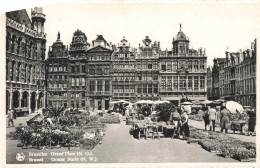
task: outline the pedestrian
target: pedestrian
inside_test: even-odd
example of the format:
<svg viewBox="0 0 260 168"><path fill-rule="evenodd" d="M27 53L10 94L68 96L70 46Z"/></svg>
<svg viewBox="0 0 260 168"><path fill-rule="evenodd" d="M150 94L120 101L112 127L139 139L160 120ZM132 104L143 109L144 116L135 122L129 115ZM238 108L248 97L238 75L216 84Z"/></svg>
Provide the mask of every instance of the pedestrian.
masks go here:
<svg viewBox="0 0 260 168"><path fill-rule="evenodd" d="M187 110L184 110L184 111L181 116L180 125L180 134L184 135L183 136L183 139L188 139L190 135L190 132L188 124L188 117Z"/></svg>
<svg viewBox="0 0 260 168"><path fill-rule="evenodd" d="M254 107L251 111L250 110L248 114L249 116L248 125L248 129L249 135L251 135L255 132L256 118L256 113Z"/></svg>
<svg viewBox="0 0 260 168"><path fill-rule="evenodd" d="M215 110L214 105L210 105L209 108L208 112L209 118L210 127L210 131L213 131L211 130L215 131L215 123L217 115L216 108Z"/></svg>
<svg viewBox="0 0 260 168"><path fill-rule="evenodd" d="M180 123L179 125L181 117L176 108L175 110L172 114L172 121L174 125L174 132L178 137L179 135L179 130L181 129L179 127Z"/></svg>
<svg viewBox="0 0 260 168"><path fill-rule="evenodd" d="M13 121L14 117L13 110L9 109L8 112L8 127L10 126L10 122L13 128L14 126L14 122Z"/></svg>
<svg viewBox="0 0 260 168"><path fill-rule="evenodd" d="M16 109L14 109L13 113L14 111L13 116L13 118L16 119L16 115L17 115L16 111L17 113Z"/></svg>
<svg viewBox="0 0 260 168"><path fill-rule="evenodd" d="M203 118L205 126L205 131L207 131L207 129L210 123L209 120L208 110L207 107L203 107L202 112L203 110Z"/></svg>
<svg viewBox="0 0 260 168"><path fill-rule="evenodd" d="M220 112L221 124L221 131L222 133L225 128L225 133L228 133L228 126L227 126L230 121L230 112L227 110L225 104L223 107L222 105L221 114Z"/></svg>

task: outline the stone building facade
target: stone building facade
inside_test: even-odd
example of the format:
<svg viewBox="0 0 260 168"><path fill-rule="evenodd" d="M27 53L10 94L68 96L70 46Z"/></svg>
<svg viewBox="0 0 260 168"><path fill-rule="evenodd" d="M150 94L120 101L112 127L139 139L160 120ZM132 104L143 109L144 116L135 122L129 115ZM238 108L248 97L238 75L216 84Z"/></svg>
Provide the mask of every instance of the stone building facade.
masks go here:
<svg viewBox="0 0 260 168"><path fill-rule="evenodd" d="M34 8L31 12L31 20L26 10L22 10L10 12L6 12L6 109L22 108L24 112L25 111L30 112L28 113L34 112L41 108L45 107L46 90L45 89L45 61L46 39L46 35L44 32L45 15L42 10L42 8Z"/></svg>
<svg viewBox="0 0 260 168"><path fill-rule="evenodd" d="M82 109L87 107L91 110L99 110L108 109L112 94L112 82L111 65L112 46L106 42L102 35L98 35L96 40L92 40L92 44L88 43L86 35L81 30L76 30L73 35L69 50L60 40L60 34L58 33L57 41L51 46L52 50L49 51L47 62L48 70L48 104L61 104L65 107L70 107Z"/></svg>
<svg viewBox="0 0 260 168"><path fill-rule="evenodd" d="M136 100L145 99L154 100L158 100L159 98L159 84L158 80L159 76L158 65L158 61L160 49L160 43L156 41L155 40L153 44L151 40L147 35L144 40L142 45L139 45L136 56Z"/></svg>
<svg viewBox="0 0 260 168"><path fill-rule="evenodd" d="M207 77L207 58L205 50L200 49L196 50L189 48L189 39L182 31L180 26L180 30L175 38L174 37L172 43L173 47L171 51L161 51L159 58L159 78L160 84L159 93L162 100L168 100L177 105L181 104L180 103L181 99L200 100L205 100L207 96L207 85L206 81Z"/></svg>
<svg viewBox="0 0 260 168"><path fill-rule="evenodd" d="M112 89L112 75L111 70L112 65L111 56L113 51L112 48L112 44L107 43L107 42L103 37L102 35L98 35L96 39L92 43L92 48L91 48L86 51L87 59L87 78L86 82L87 88L87 96L86 107L93 110L93 109L98 110L107 110L109 107L109 103L112 99L113 94Z"/></svg>
<svg viewBox="0 0 260 168"><path fill-rule="evenodd" d="M256 46L257 42L256 39L251 44L251 49L241 50L237 52L226 52L226 58L216 58L214 61L214 65L215 69L212 70L212 81L214 75L215 80L219 81L215 86L213 81L212 87L213 91L217 96L213 97L213 99L222 98L228 100L233 100L238 102L245 106L249 106L256 107ZM218 89L214 91L214 88L218 88ZM217 61L221 59L223 61Z"/></svg>
<svg viewBox="0 0 260 168"><path fill-rule="evenodd" d="M113 91L113 100L119 100L123 99L129 101L134 101L136 97L136 67L136 50L130 47L130 43L123 36L123 38L120 42L116 50L113 52L112 57L112 68L111 70L113 74L113 79L112 83Z"/></svg>
<svg viewBox="0 0 260 168"><path fill-rule="evenodd" d="M69 89L68 72L69 61L68 56L69 58L68 46L66 46L61 42L60 37L60 33L58 33L57 39L55 43L51 46L49 48L48 54L48 58L46 62L47 83L47 105L56 107L57 105L61 104L65 107L69 106L68 105L68 93Z"/></svg>

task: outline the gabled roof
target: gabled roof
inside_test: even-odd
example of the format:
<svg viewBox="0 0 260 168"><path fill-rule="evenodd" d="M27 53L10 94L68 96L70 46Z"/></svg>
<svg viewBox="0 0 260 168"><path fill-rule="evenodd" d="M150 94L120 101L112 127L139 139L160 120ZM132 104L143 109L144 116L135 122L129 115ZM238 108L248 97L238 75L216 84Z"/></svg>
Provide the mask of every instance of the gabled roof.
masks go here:
<svg viewBox="0 0 260 168"><path fill-rule="evenodd" d="M93 47L88 49L87 52L91 52L100 51L108 51L112 52L112 50L108 48L98 45L98 46Z"/></svg>
<svg viewBox="0 0 260 168"><path fill-rule="evenodd" d="M6 14L7 17L15 21L16 21L21 24L30 25L32 24L31 20L26 10L25 9L21 9L23 10L20 10L8 12Z"/></svg>

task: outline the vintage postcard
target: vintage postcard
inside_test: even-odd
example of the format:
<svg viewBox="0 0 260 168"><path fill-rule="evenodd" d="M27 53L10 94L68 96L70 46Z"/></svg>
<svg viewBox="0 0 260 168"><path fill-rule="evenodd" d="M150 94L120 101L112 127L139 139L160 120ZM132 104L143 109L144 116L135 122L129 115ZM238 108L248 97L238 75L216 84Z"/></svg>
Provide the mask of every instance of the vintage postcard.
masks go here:
<svg viewBox="0 0 260 168"><path fill-rule="evenodd" d="M167 166L186 167L257 167L257 139L258 135L257 116L257 49L260 26L259 13L259 6L258 2L250 3L174 3L166 2L142 3L138 2L126 3L78 3L59 3L39 6L2 13L1 22L3 29L1 33L2 55L1 67L3 80L2 97L6 96L2 109L3 119L2 126L4 131L3 140L5 147L2 152L5 167L36 166L81 166L85 167L102 166L113 166L134 167L138 166L147 167Z"/></svg>

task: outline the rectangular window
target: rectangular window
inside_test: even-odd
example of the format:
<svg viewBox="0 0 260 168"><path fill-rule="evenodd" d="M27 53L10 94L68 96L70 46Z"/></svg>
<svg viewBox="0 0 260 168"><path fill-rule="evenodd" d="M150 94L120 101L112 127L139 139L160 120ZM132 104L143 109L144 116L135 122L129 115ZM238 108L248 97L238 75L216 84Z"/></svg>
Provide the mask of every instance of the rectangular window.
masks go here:
<svg viewBox="0 0 260 168"><path fill-rule="evenodd" d="M89 87L89 91L95 91L95 81L90 81Z"/></svg>
<svg viewBox="0 0 260 168"><path fill-rule="evenodd" d="M188 70L191 71L192 71L192 60L189 60L188 63Z"/></svg>
<svg viewBox="0 0 260 168"><path fill-rule="evenodd" d="M152 64L148 64L148 69L152 69Z"/></svg>
<svg viewBox="0 0 260 168"><path fill-rule="evenodd" d="M205 77L204 76L200 76L200 89L204 89L205 85Z"/></svg>
<svg viewBox="0 0 260 168"><path fill-rule="evenodd" d="M75 73L75 67L73 66L71 66L71 72L74 73Z"/></svg>
<svg viewBox="0 0 260 168"><path fill-rule="evenodd" d="M91 75L95 75L95 71L94 66L91 65L89 68L89 74Z"/></svg>
<svg viewBox="0 0 260 168"><path fill-rule="evenodd" d="M162 89L165 89L166 87L166 77L164 76L160 78L162 79L161 84Z"/></svg>
<svg viewBox="0 0 260 168"><path fill-rule="evenodd" d="M192 89L192 76L188 76L188 89Z"/></svg>
<svg viewBox="0 0 260 168"><path fill-rule="evenodd" d="M148 87L148 93L152 93L153 89L152 88L152 84L149 84Z"/></svg>
<svg viewBox="0 0 260 168"><path fill-rule="evenodd" d="M166 65L161 65L161 69L162 71L166 71Z"/></svg>
<svg viewBox="0 0 260 168"><path fill-rule="evenodd" d="M202 59L200 62L200 70L203 71L204 71L204 61Z"/></svg>
<svg viewBox="0 0 260 168"><path fill-rule="evenodd" d="M194 63L194 71L197 72L198 70L199 65L198 64L198 60L195 60Z"/></svg>
<svg viewBox="0 0 260 168"><path fill-rule="evenodd" d="M180 76L180 89L186 89L186 77L184 76Z"/></svg>
<svg viewBox="0 0 260 168"><path fill-rule="evenodd" d="M138 85L137 88L137 93L142 93L142 85Z"/></svg>
<svg viewBox="0 0 260 168"><path fill-rule="evenodd" d="M143 93L147 93L147 85L145 84L143 84Z"/></svg>
<svg viewBox="0 0 260 168"><path fill-rule="evenodd" d="M179 89L178 88L178 77L177 76L173 76L173 85L175 90Z"/></svg>
<svg viewBox="0 0 260 168"><path fill-rule="evenodd" d="M198 90L198 76L194 76L194 90Z"/></svg>
<svg viewBox="0 0 260 168"><path fill-rule="evenodd" d="M159 85L155 84L153 86L154 93L158 93L158 86Z"/></svg>
<svg viewBox="0 0 260 168"><path fill-rule="evenodd" d="M110 81L105 81L105 91L110 91Z"/></svg>
<svg viewBox="0 0 260 168"><path fill-rule="evenodd" d="M169 76L167 78L167 90L171 91L172 89L172 78L173 77Z"/></svg>
<svg viewBox="0 0 260 168"><path fill-rule="evenodd" d="M170 61L168 64L167 62L167 72L171 72L172 70L172 66Z"/></svg>
<svg viewBox="0 0 260 168"><path fill-rule="evenodd" d="M85 65L82 65L82 72L85 73Z"/></svg>
<svg viewBox="0 0 260 168"><path fill-rule="evenodd" d="M102 91L102 81L97 81L97 91Z"/></svg>

